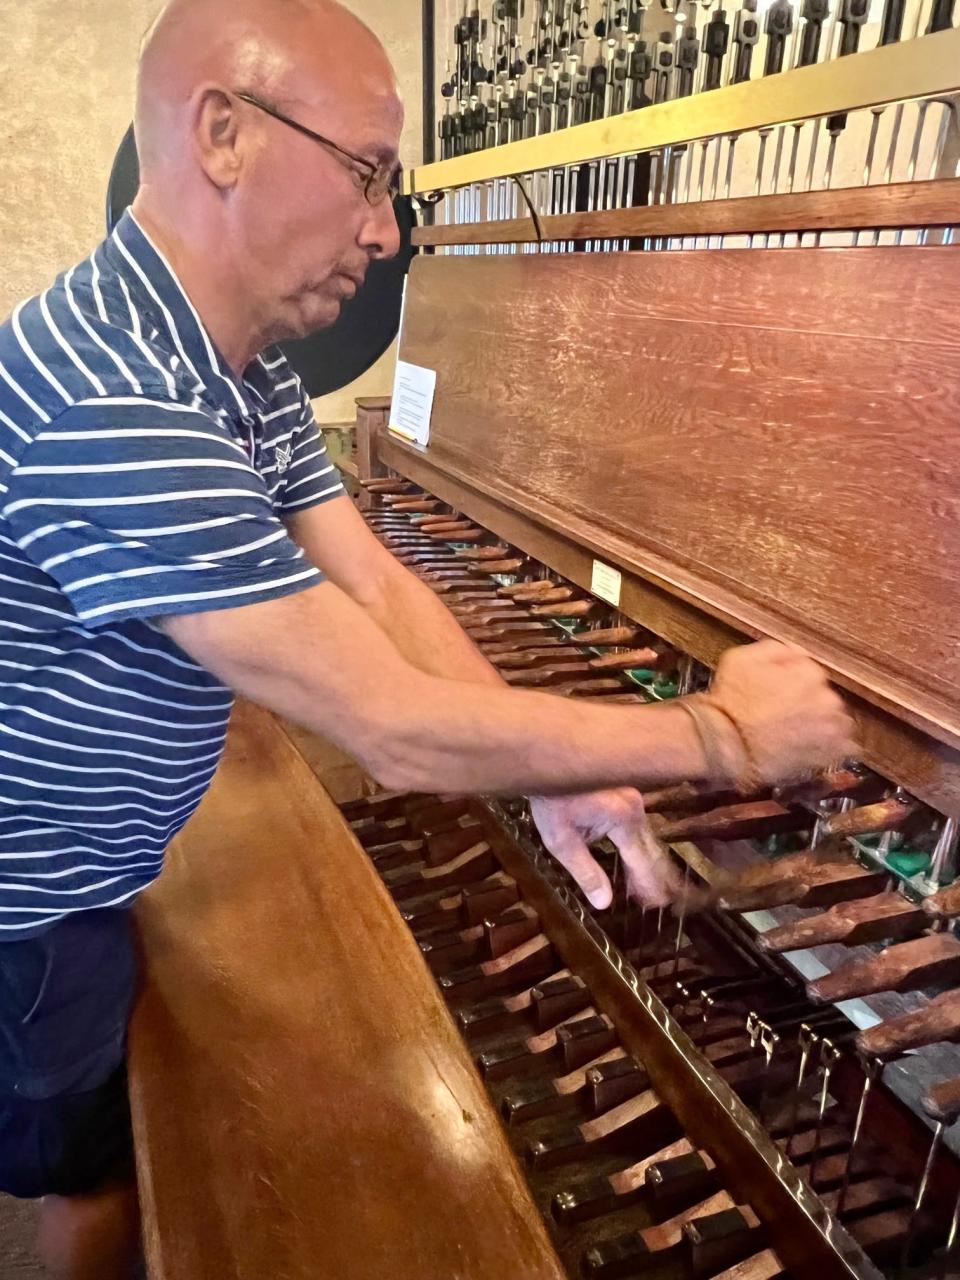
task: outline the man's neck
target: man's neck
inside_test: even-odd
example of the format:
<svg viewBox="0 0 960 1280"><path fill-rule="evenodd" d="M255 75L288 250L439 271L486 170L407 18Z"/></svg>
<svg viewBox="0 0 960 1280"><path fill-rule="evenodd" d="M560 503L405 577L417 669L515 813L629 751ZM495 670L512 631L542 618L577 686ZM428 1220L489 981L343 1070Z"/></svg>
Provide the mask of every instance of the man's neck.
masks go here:
<svg viewBox="0 0 960 1280"><path fill-rule="evenodd" d="M199 240L173 233L164 218L155 213L142 188L130 209L138 224L166 259L217 348L236 376L240 378L248 365L267 342L261 342L238 297L240 290L234 285L227 262L219 260L215 247L199 256L187 247L188 243L203 243ZM184 217L177 220L183 229L189 230L188 218Z"/></svg>

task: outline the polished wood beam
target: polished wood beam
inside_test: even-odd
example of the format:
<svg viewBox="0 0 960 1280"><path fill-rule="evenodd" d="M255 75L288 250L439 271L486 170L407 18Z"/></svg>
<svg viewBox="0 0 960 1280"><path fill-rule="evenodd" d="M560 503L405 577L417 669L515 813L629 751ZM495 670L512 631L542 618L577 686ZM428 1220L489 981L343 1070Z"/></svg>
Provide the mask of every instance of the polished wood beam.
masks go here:
<svg viewBox="0 0 960 1280"><path fill-rule="evenodd" d="M565 1276L465 1047L418 951L369 860L299 753L270 714L241 704L232 719L226 756L207 798L170 850L164 876L137 904L145 983L132 1021L129 1054L130 1088L149 1280L384 1280L448 1280L452 1273L470 1280L522 1275L533 1280L561 1280Z"/></svg>
<svg viewBox="0 0 960 1280"><path fill-rule="evenodd" d="M499 221L418 227L412 232L413 244L422 247L635 238L657 236L669 237L822 231L838 231L949 226L960 222L960 177L928 181L660 205L539 217L540 234L531 217Z"/></svg>

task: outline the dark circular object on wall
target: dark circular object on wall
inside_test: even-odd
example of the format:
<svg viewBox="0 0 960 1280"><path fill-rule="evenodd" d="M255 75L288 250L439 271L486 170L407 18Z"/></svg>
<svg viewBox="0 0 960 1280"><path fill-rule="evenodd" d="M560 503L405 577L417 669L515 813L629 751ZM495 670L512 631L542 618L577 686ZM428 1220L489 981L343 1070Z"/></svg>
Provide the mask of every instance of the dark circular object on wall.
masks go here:
<svg viewBox="0 0 960 1280"><path fill-rule="evenodd" d="M308 337L279 344L312 397L323 395L349 384L374 364L389 347L399 328L403 284L414 251L411 242L411 232L417 221L411 198L401 195L393 202L402 241L396 258L371 263L364 285L355 297L345 303L335 324ZM139 185L139 165L132 125L123 138L112 167L108 188L106 211L108 232L112 231L123 212L133 200Z"/></svg>

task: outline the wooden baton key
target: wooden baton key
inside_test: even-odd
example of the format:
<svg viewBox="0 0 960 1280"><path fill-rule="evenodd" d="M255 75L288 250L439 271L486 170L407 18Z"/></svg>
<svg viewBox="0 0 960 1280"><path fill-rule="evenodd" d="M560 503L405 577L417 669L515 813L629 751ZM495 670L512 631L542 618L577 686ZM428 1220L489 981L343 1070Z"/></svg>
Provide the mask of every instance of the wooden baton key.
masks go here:
<svg viewBox="0 0 960 1280"><path fill-rule="evenodd" d="M590 666L597 670L608 670L623 671L636 668L645 669L656 669L661 656L655 649L647 647L619 652L614 652L593 657L589 659Z"/></svg>
<svg viewBox="0 0 960 1280"><path fill-rule="evenodd" d="M446 999L469 999L481 995L491 996L513 988L514 992L522 990L533 982L547 977L557 966L553 946L545 935L539 934L505 955L443 975L437 982Z"/></svg>
<svg viewBox="0 0 960 1280"><path fill-rule="evenodd" d="M556 1193L551 1206L554 1217L561 1223L579 1222L626 1207L642 1199L647 1171L660 1162L696 1154L688 1138L681 1138L623 1170L577 1183Z"/></svg>
<svg viewBox="0 0 960 1280"><path fill-rule="evenodd" d="M538 1168L546 1168L625 1150L632 1152L644 1147L652 1149L677 1136L677 1121L652 1089L648 1089L595 1119L530 1140L525 1149L528 1162Z"/></svg>
<svg viewBox="0 0 960 1280"><path fill-rule="evenodd" d="M763 951L778 953L832 943L842 943L852 946L892 939L907 938L923 928L929 922L921 905L912 903L897 892L887 892L836 904L825 912L774 928L760 935L757 940Z"/></svg>
<svg viewBox="0 0 960 1280"><path fill-rule="evenodd" d="M549 579L538 579L538 580L518 582L511 585L498 587L498 594L518 601L547 603L555 600L571 598L573 594L572 589L555 583ZM555 592L567 592L565 596L556 596Z"/></svg>
<svg viewBox="0 0 960 1280"><path fill-rule="evenodd" d="M699 813L670 819L658 816L651 823L655 833L662 841L691 841L704 838L730 840L802 830L811 825L810 815L802 810L786 808L772 799L725 806Z"/></svg>
<svg viewBox="0 0 960 1280"><path fill-rule="evenodd" d="M549 1116L591 1117L600 1115L651 1086L646 1072L618 1045L560 1077L533 1077L516 1082L502 1098L501 1111L508 1124L513 1125L533 1119Z"/></svg>
<svg viewBox="0 0 960 1280"><path fill-rule="evenodd" d="M583 653L574 646L555 646L491 654L492 664L505 671L515 671L560 663L581 665L583 661Z"/></svg>
<svg viewBox="0 0 960 1280"><path fill-rule="evenodd" d="M469 561L498 560L506 558L510 555L511 548L502 544L495 544L462 549L459 553L462 559Z"/></svg>
<svg viewBox="0 0 960 1280"><path fill-rule="evenodd" d="M457 1012L457 1023L464 1035L474 1039L507 1029L542 1031L558 1024L587 1006L591 996L582 979L562 968L542 981L528 987L514 995L494 997L464 1006Z"/></svg>
<svg viewBox="0 0 960 1280"><path fill-rule="evenodd" d="M870 805L852 809L831 815L823 820L821 827L824 835L845 836L897 830L901 829L908 820L922 810L917 802L906 802L893 797Z"/></svg>
<svg viewBox="0 0 960 1280"><path fill-rule="evenodd" d="M909 1050L942 1041L956 1043L960 1038L960 990L951 990L933 998L921 1009L897 1016L859 1032L856 1038L856 1046L861 1053L870 1058L885 1060L901 1055Z"/></svg>
<svg viewBox="0 0 960 1280"><path fill-rule="evenodd" d="M542 617L584 617L596 612L602 607L607 607L593 600L580 599L567 602L533 604L530 609L532 615Z"/></svg>
<svg viewBox="0 0 960 1280"><path fill-rule="evenodd" d="M634 645L641 641L644 634L639 628L627 626L616 627L582 631L575 633L572 638L576 642L591 647L618 647Z"/></svg>
<svg viewBox="0 0 960 1280"><path fill-rule="evenodd" d="M809 998L819 1003L832 1002L889 991L907 991L919 989L926 985L952 982L960 978L960 940L948 933L937 933L889 946L877 954L861 960L855 960L826 975L808 983L806 988Z"/></svg>
<svg viewBox="0 0 960 1280"><path fill-rule="evenodd" d="M863 868L844 850L832 845L825 848L810 849L750 868L732 884L725 887L721 898L722 906L739 911L753 911L789 904L812 907L828 907L884 888L888 872Z"/></svg>
<svg viewBox="0 0 960 1280"><path fill-rule="evenodd" d="M683 1243L685 1226L696 1219L737 1208L729 1192L719 1191L698 1204L679 1213L662 1224L626 1234L593 1246L583 1256L583 1272L591 1280L610 1280L614 1277L629 1276L666 1265L670 1257Z"/></svg>

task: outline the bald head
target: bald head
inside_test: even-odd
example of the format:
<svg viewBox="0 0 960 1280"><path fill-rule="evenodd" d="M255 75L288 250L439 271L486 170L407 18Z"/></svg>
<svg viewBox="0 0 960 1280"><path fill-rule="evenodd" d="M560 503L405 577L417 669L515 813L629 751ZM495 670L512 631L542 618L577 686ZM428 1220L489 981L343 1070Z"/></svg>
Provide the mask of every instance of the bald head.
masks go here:
<svg viewBox="0 0 960 1280"><path fill-rule="evenodd" d="M189 131L189 114L199 88L210 83L255 94L283 108L312 107L321 112L335 104L360 100L381 102L386 113L395 112L399 99L393 70L379 40L363 22L335 0L170 0L149 30L140 57L135 128L142 171L173 162Z"/></svg>
<svg viewBox="0 0 960 1280"><path fill-rule="evenodd" d="M277 339L301 336L335 322L342 303L361 286L371 261L397 253L399 234L391 200L384 195L396 173L403 113L393 69L379 40L355 15L333 0L170 0L145 39L139 71L135 126L142 179L133 212L166 253L207 325L233 362L241 362Z"/></svg>

